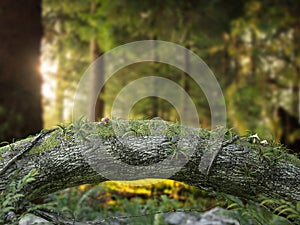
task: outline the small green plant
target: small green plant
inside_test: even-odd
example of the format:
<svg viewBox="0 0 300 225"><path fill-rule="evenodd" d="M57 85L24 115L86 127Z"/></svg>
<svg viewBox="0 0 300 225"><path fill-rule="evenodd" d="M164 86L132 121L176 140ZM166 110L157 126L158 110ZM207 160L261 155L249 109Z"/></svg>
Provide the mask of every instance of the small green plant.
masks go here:
<svg viewBox="0 0 300 225"><path fill-rule="evenodd" d="M294 224L300 224L300 202L298 202L295 204L292 203L284 200L282 199L272 199L264 198L266 199L261 202L261 206L262 205L276 206L274 210L274 213L281 216L284 215L286 218L291 220L294 221Z"/></svg>
<svg viewBox="0 0 300 225"><path fill-rule="evenodd" d="M233 128L229 128L231 129L227 129L224 135L224 139L229 140L233 138L236 134L236 133Z"/></svg>
<svg viewBox="0 0 300 225"><path fill-rule="evenodd" d="M256 175L257 169L254 169L253 166L249 166L246 164L243 165L245 166L242 166L239 172L241 174L247 177L251 177Z"/></svg>
<svg viewBox="0 0 300 225"><path fill-rule="evenodd" d="M277 164L280 160L284 158L286 152L284 148L281 146L269 146L260 148L259 149L257 153L259 160L262 161L266 160L271 166Z"/></svg>
<svg viewBox="0 0 300 225"><path fill-rule="evenodd" d="M6 188L6 190L1 193L0 194L0 223L4 223L5 215L6 217L7 213L11 212L16 215L16 220L21 216L23 215L17 215L17 213L20 209L19 210L19 205L25 205L23 204L25 203L21 204L20 203L25 196L21 193L22 189L35 180L34 176L37 175L37 170L32 170L20 180L19 181L13 180L10 183ZM27 209L28 211L31 209Z"/></svg>
<svg viewBox="0 0 300 225"><path fill-rule="evenodd" d="M292 223L287 219L274 214L270 210L263 205L268 203L264 201L264 204L260 204L250 201L244 201L237 197L221 193L217 195L224 199L225 204L224 205L228 210L225 214L237 220L242 224L246 224L263 225L270 225L268 224L277 225L291 225Z"/></svg>
<svg viewBox="0 0 300 225"><path fill-rule="evenodd" d="M189 149L183 148L180 149L174 142L170 141L171 142L166 142L163 144L168 144L169 146L166 150L168 155L172 155L171 156L172 161L174 158L177 159L178 159L180 155L182 155L186 158L188 159L189 156L187 154L187 150Z"/></svg>

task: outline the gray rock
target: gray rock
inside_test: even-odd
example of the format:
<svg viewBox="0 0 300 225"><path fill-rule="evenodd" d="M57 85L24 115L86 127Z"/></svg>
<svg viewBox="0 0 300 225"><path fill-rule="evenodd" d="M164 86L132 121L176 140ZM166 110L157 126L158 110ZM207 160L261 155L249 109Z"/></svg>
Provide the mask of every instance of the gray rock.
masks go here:
<svg viewBox="0 0 300 225"><path fill-rule="evenodd" d="M186 212L177 212L169 213L165 218L165 222L169 225L240 225L238 221L235 220L222 215L221 214L224 209L220 208L215 208L211 210L204 213Z"/></svg>
<svg viewBox="0 0 300 225"><path fill-rule="evenodd" d="M179 224L185 219L186 215L184 212L173 212L175 213L171 213L166 216L165 221L167 223L171 225L175 225Z"/></svg>
<svg viewBox="0 0 300 225"><path fill-rule="evenodd" d="M202 214L200 222L201 225L239 225L239 222L230 218L224 217L226 216L219 215L217 214L223 211L225 209L219 208L215 208Z"/></svg>
<svg viewBox="0 0 300 225"><path fill-rule="evenodd" d="M24 217L19 221L19 225L34 225L34 224L38 225L42 225L42 224L44 225L51 224L53 224L44 219L33 215L28 215Z"/></svg>

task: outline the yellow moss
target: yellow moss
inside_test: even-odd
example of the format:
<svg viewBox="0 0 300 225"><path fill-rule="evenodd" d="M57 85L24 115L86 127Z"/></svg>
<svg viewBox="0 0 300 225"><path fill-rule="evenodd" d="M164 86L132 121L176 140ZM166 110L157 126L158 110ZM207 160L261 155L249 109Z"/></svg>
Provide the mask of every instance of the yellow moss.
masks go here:
<svg viewBox="0 0 300 225"><path fill-rule="evenodd" d="M171 194L177 192L182 189L187 189L190 187L189 186L180 182L166 179L140 179L142 180L128 181L107 181L101 184L112 190L134 194L151 196L153 193L152 194L153 189L157 189L162 190L164 194Z"/></svg>

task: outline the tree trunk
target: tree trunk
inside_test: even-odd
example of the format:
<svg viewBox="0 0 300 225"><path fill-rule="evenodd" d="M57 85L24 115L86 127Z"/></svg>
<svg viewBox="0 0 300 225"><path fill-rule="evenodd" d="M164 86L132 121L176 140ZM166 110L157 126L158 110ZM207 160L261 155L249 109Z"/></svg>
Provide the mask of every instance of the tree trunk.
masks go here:
<svg viewBox="0 0 300 225"><path fill-rule="evenodd" d="M30 134L35 133L42 129L41 85L41 78L39 72L40 42L42 37L41 14L41 1L37 0L0 0L0 44L1 42L0 52L0 140L4 140L11 141L15 138L25 137Z"/></svg>
<svg viewBox="0 0 300 225"><path fill-rule="evenodd" d="M95 107L95 111L90 112L90 118L91 120L95 120L97 121L103 117L104 117L105 107L105 103L103 99L101 97L104 93L104 65L103 61L96 63L98 64L93 67L92 76L93 76L92 81L91 87L92 92L91 94L92 96L97 95L97 97ZM91 59L93 63L101 54L99 54L100 50L96 39L92 39L90 42L90 47ZM94 103L91 103L91 108L94 108L92 107ZM101 92L98 94L99 90ZM100 87L102 87L101 91Z"/></svg>
<svg viewBox="0 0 300 225"><path fill-rule="evenodd" d="M103 116L104 118L105 108L105 103L101 95L103 95L105 90L104 89L104 65L103 61L99 61L93 68L92 75L92 80L91 89L92 93L91 94L92 96L97 95L95 107L93 107L94 103L95 102L90 102L90 108L96 109L89 112L89 117L93 122L94 120L99 121ZM101 56L102 53L100 51L99 45L96 38L94 36L90 41L90 54L91 62L93 63L97 58ZM100 6L93 1L91 1L90 12L91 15L95 14L96 8ZM98 94L99 90L101 92ZM102 87L101 89L99 88ZM93 99L95 98L90 98Z"/></svg>
<svg viewBox="0 0 300 225"><path fill-rule="evenodd" d="M199 172L199 165L202 156L211 142L208 138L208 132L203 130L196 133L194 128L183 127L172 123L166 122L167 135L155 135L147 130L154 121L130 121L130 127L126 121L110 121L105 124L88 123L76 124L63 129L57 129L50 131L44 131L34 138L29 138L1 148L2 157L0 161L0 191L4 190L11 176L18 170L18 177L22 177L33 169L38 169L36 180L28 186L24 191L30 200L65 188L87 183L96 183L105 181L109 179L128 180L147 178L167 178L179 181L208 190L226 193L252 200L258 201L258 195L263 195L270 198L281 198L294 203L300 200L300 166L299 159L286 153L278 154L278 147L270 144L263 146L246 138L235 138L224 141L220 140L222 146L208 173ZM178 130L184 128L183 136L179 139ZM268 155L271 151L277 151L277 156ZM170 159L170 163L164 163L165 159ZM177 162L184 162L180 166ZM124 134L119 133L122 129Z"/></svg>
<svg viewBox="0 0 300 225"><path fill-rule="evenodd" d="M147 116L149 116L153 118L162 116L159 111L160 106L159 101L160 101L159 96L151 96L151 114ZM158 65L159 59L157 45L156 40L158 39L155 37L154 36L153 41L153 61L154 75L159 74L159 70ZM158 85L156 80L154 79L151 85L154 90L153 93L158 93L158 91L157 89L159 85Z"/></svg>

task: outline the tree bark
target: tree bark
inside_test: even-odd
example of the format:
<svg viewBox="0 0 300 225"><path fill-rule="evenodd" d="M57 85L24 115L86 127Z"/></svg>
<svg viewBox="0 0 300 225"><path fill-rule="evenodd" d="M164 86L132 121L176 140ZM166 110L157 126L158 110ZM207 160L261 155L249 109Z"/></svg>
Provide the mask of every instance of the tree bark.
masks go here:
<svg viewBox="0 0 300 225"><path fill-rule="evenodd" d="M300 166L299 159L286 153L272 157L265 153L280 147L269 144L261 144L247 138L236 138L225 140L219 140L221 148L208 173L199 172L199 165L202 156L211 143L208 136L208 132L199 129L196 134L191 132L186 136L170 135L169 131L175 126L173 134L182 126L167 122L164 123L168 130L167 134L156 135L151 132L147 134L141 127L150 127L152 121L139 121L131 122L130 129L120 122L116 125L125 129L124 134L120 135L119 129L115 134L110 133L114 125L112 120L104 124L96 123L84 123L80 125L75 124L63 129L58 128L50 131L43 131L38 135L0 148L0 187L0 191L4 190L10 179L17 172L17 176L21 178L34 168L38 170L35 181L28 186L24 192L30 200L65 188L87 183L97 183L105 181L111 178L129 180L147 178L167 178L183 182L187 184L208 190L227 193L244 198L258 201L258 196L263 195L270 198L280 198L294 203L300 200ZM159 163L171 158L171 164ZM195 130L194 128L184 127L185 131ZM175 164L181 161L187 160L181 165ZM135 167L139 172L135 173ZM102 171L100 175L98 168Z"/></svg>

